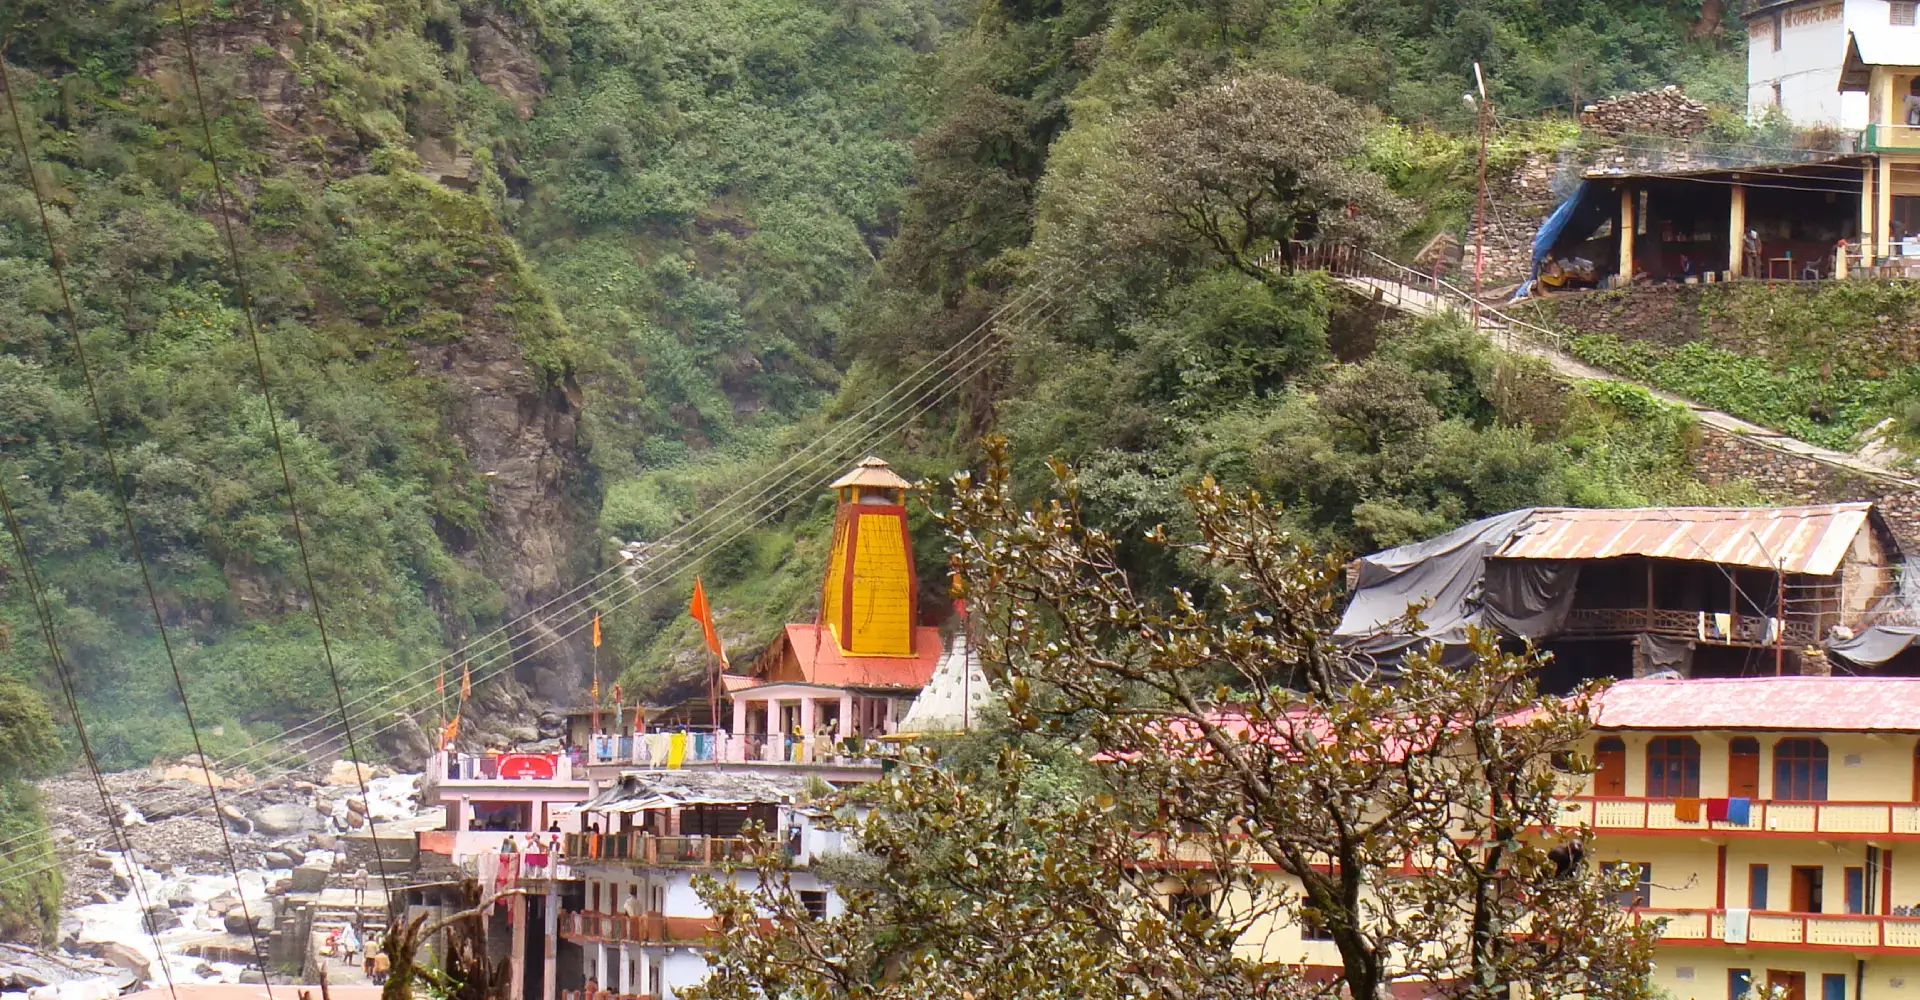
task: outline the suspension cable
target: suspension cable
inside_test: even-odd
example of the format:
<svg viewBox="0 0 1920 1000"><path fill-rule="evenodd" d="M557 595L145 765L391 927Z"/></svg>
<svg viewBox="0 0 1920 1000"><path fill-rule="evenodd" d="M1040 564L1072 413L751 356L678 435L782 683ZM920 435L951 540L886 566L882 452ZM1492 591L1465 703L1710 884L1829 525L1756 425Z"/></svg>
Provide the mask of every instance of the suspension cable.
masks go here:
<svg viewBox="0 0 1920 1000"><path fill-rule="evenodd" d="M294 482L285 452L244 265L235 238L230 200L221 169L198 70L193 29L182 0L174 0L180 20L184 52L216 195L222 228L232 266L236 290L252 350L296 543L328 675L338 705L349 754L364 803L368 804L367 825L391 921L394 901L386 881L389 874L372 814L372 798L365 765L345 702L344 690L328 634L322 600L316 584Z"/></svg>
<svg viewBox="0 0 1920 1000"><path fill-rule="evenodd" d="M219 794L157 594L133 518L127 486L122 476L86 351L66 276L64 262L55 239L24 127L7 74L0 65L0 92L4 95L35 201L41 228L67 320L73 350L86 390L127 537L148 597L154 621L184 713L213 808L214 824L219 830L243 916L247 921L256 961L264 981L271 979L264 951L246 902L237 858L221 806ZM271 985L266 986L271 1000Z"/></svg>

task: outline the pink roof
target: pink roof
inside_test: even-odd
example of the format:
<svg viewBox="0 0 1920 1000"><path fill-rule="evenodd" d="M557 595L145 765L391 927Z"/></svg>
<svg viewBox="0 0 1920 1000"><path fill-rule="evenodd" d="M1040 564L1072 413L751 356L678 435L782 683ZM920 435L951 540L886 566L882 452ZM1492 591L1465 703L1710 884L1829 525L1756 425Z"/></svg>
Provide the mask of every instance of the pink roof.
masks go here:
<svg viewBox="0 0 1920 1000"><path fill-rule="evenodd" d="M1596 701L1594 726L1605 729L1722 729L1920 732L1920 677L1763 677L1715 679L1640 679L1617 682Z"/></svg>

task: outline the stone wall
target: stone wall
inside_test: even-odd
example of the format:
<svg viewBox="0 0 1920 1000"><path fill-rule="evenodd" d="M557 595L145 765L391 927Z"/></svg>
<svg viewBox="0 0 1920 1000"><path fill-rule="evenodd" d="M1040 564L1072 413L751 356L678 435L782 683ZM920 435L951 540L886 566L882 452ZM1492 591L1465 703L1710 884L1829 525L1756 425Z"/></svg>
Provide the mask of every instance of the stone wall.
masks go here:
<svg viewBox="0 0 1920 1000"><path fill-rule="evenodd" d="M1875 501L1905 552L1920 552L1920 489L1892 479L1875 479L1797 455L1775 450L1736 434L1702 426L1701 439L1692 456L1695 474L1708 483L1747 481L1778 502L1811 504L1856 501Z"/></svg>
<svg viewBox="0 0 1920 1000"><path fill-rule="evenodd" d="M1696 340L1745 354L1784 360L1817 359L1870 378L1920 361L1920 283L1896 280L1849 280L1814 282L1741 281L1703 285L1643 285L1618 290L1562 293L1513 304L1512 310L1520 317L1581 333L1608 333L1625 340L1649 341L1675 347Z"/></svg>

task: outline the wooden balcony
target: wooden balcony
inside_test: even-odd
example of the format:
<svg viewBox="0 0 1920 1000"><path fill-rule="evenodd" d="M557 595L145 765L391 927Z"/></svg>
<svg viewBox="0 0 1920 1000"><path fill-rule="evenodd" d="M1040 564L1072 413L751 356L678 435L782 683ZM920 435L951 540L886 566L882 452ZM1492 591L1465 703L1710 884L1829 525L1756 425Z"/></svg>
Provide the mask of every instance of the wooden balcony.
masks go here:
<svg viewBox="0 0 1920 1000"><path fill-rule="evenodd" d="M1790 616L1783 622L1784 636L1774 635L1773 618L1729 614L1724 635L1720 630L1715 615L1694 610L1679 610L1636 608L1612 609L1576 608L1569 611L1563 631L1567 634L1596 635L1616 635L1642 633L1721 644L1765 646L1781 641L1795 649L1817 644L1826 618L1837 617L1820 615Z"/></svg>
<svg viewBox="0 0 1920 1000"><path fill-rule="evenodd" d="M1564 800L1562 826L1588 825L1597 831L1624 831L1644 833L1723 834L1729 835L1780 834L1819 837L1866 837L1890 839L1920 839L1920 804L1909 802L1792 802L1757 800L1751 802L1748 824L1706 820L1704 802L1697 820L1680 820L1671 799L1579 797Z"/></svg>
<svg viewBox="0 0 1920 1000"><path fill-rule="evenodd" d="M1733 945L1739 947L1766 946L1862 952L1882 951L1920 954L1920 917L1865 914L1816 914L1764 911L1750 912L1745 941L1727 941L1727 911L1718 909L1679 909L1637 908L1633 911L1636 921L1666 920L1659 940L1665 944Z"/></svg>

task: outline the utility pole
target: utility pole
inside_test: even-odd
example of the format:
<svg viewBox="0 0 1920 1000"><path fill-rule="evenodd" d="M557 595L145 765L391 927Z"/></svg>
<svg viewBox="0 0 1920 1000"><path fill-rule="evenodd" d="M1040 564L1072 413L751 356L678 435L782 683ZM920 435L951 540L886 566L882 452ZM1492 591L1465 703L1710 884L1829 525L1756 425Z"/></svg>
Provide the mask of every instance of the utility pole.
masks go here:
<svg viewBox="0 0 1920 1000"><path fill-rule="evenodd" d="M1478 98L1476 105L1479 140L1478 171L1478 188L1475 225L1476 243L1476 254L1473 290L1477 308L1483 285L1485 258L1487 183L1486 173L1491 110L1481 65L1477 60L1473 65Z"/></svg>

